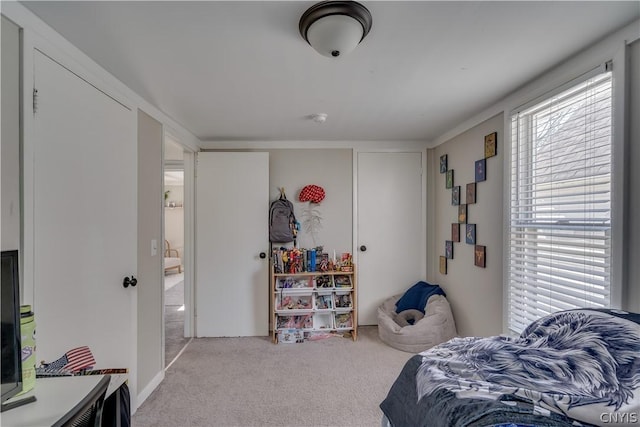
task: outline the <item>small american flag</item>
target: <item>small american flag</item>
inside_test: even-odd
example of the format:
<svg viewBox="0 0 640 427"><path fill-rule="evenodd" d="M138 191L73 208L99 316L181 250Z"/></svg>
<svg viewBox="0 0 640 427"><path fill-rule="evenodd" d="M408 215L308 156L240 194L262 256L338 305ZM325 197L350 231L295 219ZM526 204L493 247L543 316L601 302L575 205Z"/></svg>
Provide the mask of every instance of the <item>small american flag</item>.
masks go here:
<svg viewBox="0 0 640 427"><path fill-rule="evenodd" d="M88 346L82 346L68 351L60 358L46 365L46 371L62 370L74 373L84 369L90 368L94 366L95 360Z"/></svg>

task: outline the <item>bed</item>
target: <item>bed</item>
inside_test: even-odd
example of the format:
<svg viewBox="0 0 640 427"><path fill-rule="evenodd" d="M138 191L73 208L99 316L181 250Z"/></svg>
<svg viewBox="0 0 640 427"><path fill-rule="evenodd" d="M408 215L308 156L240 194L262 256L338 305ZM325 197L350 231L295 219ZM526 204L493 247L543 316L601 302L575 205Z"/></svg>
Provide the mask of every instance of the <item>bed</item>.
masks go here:
<svg viewBox="0 0 640 427"><path fill-rule="evenodd" d="M640 424L640 315L621 311L604 309L580 309L556 313L542 318L529 325L519 337L455 338L410 358L380 405L384 415L381 425L394 427L512 426L560 426L627 425Z"/></svg>

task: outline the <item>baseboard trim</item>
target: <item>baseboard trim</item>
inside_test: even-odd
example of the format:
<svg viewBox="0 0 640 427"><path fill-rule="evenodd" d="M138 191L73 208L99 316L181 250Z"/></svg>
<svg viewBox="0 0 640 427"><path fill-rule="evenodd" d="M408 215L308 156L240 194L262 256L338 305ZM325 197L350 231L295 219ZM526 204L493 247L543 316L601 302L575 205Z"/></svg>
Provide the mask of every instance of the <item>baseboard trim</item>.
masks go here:
<svg viewBox="0 0 640 427"><path fill-rule="evenodd" d="M132 415L134 414L138 407L140 407L143 403L152 393L159 385L163 380L165 376L164 370L161 370L147 385L137 396L137 404L136 409L132 408Z"/></svg>

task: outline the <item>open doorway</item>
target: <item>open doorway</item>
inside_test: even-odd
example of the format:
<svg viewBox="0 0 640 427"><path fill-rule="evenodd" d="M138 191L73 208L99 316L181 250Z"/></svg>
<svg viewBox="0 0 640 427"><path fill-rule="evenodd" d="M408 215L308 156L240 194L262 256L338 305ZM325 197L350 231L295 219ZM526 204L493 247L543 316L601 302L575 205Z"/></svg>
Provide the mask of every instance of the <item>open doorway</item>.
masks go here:
<svg viewBox="0 0 640 427"><path fill-rule="evenodd" d="M169 365L176 358L187 343L189 339L185 337L185 308L185 256L184 169L183 148L169 138L165 138L164 187L164 304L165 366Z"/></svg>

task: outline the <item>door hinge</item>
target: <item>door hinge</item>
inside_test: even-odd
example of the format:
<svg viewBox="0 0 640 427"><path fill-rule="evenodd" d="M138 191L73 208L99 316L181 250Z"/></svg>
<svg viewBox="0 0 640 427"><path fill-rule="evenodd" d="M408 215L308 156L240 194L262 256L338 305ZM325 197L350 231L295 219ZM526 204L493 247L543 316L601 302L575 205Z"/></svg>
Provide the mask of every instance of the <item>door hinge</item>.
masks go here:
<svg viewBox="0 0 640 427"><path fill-rule="evenodd" d="M33 113L36 114L37 112L38 93L38 91L35 87L33 90L32 97L32 101Z"/></svg>

